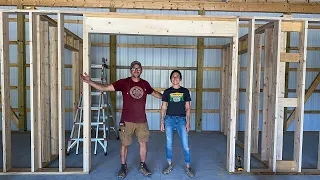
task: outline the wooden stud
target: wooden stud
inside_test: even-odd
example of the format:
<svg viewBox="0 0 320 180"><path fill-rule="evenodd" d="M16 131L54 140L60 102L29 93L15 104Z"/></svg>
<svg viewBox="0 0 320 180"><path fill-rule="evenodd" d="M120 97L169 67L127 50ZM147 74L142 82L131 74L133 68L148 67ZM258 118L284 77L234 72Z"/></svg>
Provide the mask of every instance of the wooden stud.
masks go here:
<svg viewBox="0 0 320 180"><path fill-rule="evenodd" d="M254 63L253 74L253 95L252 102L253 100L252 109L252 146L251 153L258 153L259 141L259 121L260 101L260 89L261 69L261 54L262 50L261 45L262 47L262 41L261 34L257 34L256 33L254 43L255 41L254 50L254 60L253 65Z"/></svg>
<svg viewBox="0 0 320 180"><path fill-rule="evenodd" d="M43 29L42 36L43 34L42 42L41 42L43 46L43 56L42 60L43 64L43 69L40 71L43 71L44 76L42 77L43 81L43 86L41 89L43 92L44 98L43 96L44 101L44 105L42 108L44 111L44 119L42 120L43 124L43 128L42 149L42 162L46 163L50 162L51 155L50 152L50 94L49 96L50 89L49 82L50 84L49 73L49 26L48 22L44 21L43 22Z"/></svg>
<svg viewBox="0 0 320 180"><path fill-rule="evenodd" d="M2 138L3 168L3 172L6 172L11 169L12 166L11 161L11 130L10 107L10 82L9 59L9 29L8 14L4 13L5 12L0 12L0 50L1 72L1 95L2 104L1 102L2 108Z"/></svg>
<svg viewBox="0 0 320 180"><path fill-rule="evenodd" d="M278 101L279 91L278 87L279 81L278 75L280 63L280 55L281 27L281 23L280 21L276 21L274 25L273 37L273 41L272 68L272 88L271 93L272 95L269 99L270 108L270 112L271 116L268 133L271 134L270 139L270 144L269 169L276 173L277 145L277 135L278 125L277 123L279 119L278 114Z"/></svg>
<svg viewBox="0 0 320 180"><path fill-rule="evenodd" d="M277 169L276 167L276 172L293 172L295 171L295 167L296 165L295 161L291 161L277 160L276 165Z"/></svg>
<svg viewBox="0 0 320 180"><path fill-rule="evenodd" d="M49 28L50 34L49 32L50 38L50 88L51 104L50 109L51 107L51 155L58 155L59 153L59 138L58 127L59 123L58 116L58 63L57 65L58 59L58 34L57 27L54 27L50 26Z"/></svg>
<svg viewBox="0 0 320 180"><path fill-rule="evenodd" d="M65 167L65 123L64 98L64 47L64 15L59 13L58 14L58 65L58 111L59 131L59 172L60 172L64 171Z"/></svg>
<svg viewBox="0 0 320 180"><path fill-rule="evenodd" d="M238 97L237 96L237 92L236 92L238 88L237 86L238 70L238 61L237 63L238 57L238 33L236 33L237 34L233 37L232 50L232 60L230 65L232 66L231 76L229 77L231 81L231 91L230 96L231 102L229 106L230 112L229 126L228 130L227 143L227 168L228 172L234 172L235 170L235 143L236 139L235 135L236 123L237 116L236 118L236 105ZM239 20L237 19L236 25L237 32L238 32L238 28Z"/></svg>
<svg viewBox="0 0 320 180"><path fill-rule="evenodd" d="M270 82L271 80L271 67L272 47L272 35L273 29L269 28L265 30L265 43L264 64L264 77L263 98L263 119L262 128L261 149L261 160L263 161L267 161L269 156L268 135L269 135L268 124L268 119L270 119L269 106L268 100L269 98L269 94L272 92L269 92L269 88L271 84Z"/></svg>
<svg viewBox="0 0 320 180"><path fill-rule="evenodd" d="M308 21L304 21L299 37L299 52L301 55L301 57L298 68L297 75L298 82L297 83L297 98L296 119L295 125L294 140L294 160L296 163L296 170L297 172L301 172L302 159L302 154L303 134L304 112L305 92L304 94L305 88L306 69L307 51L307 45L308 25Z"/></svg>
<svg viewBox="0 0 320 180"><path fill-rule="evenodd" d="M279 96L279 100L278 104L279 102L279 107L297 107L297 98L280 98Z"/></svg>
<svg viewBox="0 0 320 180"><path fill-rule="evenodd" d="M285 92L284 97L287 98L288 98L289 91L288 87L289 89L289 63L286 63L285 68ZM283 129L284 127L283 131L286 131L286 126L288 115L288 110L286 106L284 109L284 113L283 120L284 118L283 125ZM288 53L290 52L290 48L291 34L290 32L287 32L287 37L286 41L287 39L286 46L286 52Z"/></svg>
<svg viewBox="0 0 320 180"><path fill-rule="evenodd" d="M72 80L73 78L72 85L72 90L73 108L73 114L72 118L73 120L77 117L75 117L79 101L80 93L80 76L79 72L80 72L79 66L80 62L79 56L79 52L75 51L73 51L72 54L72 65L73 63L72 70ZM75 127L74 132L74 138L76 138L78 133L78 124L74 124Z"/></svg>
<svg viewBox="0 0 320 180"><path fill-rule="evenodd" d="M19 117L19 131L26 131L27 126L26 111L26 88L25 90L26 82L26 56L25 35L25 15L23 14L17 14L17 33L18 53L18 97ZM23 8L22 4L18 6L19 9L23 9Z"/></svg>
<svg viewBox="0 0 320 180"><path fill-rule="evenodd" d="M37 106L38 110L37 115L38 113L38 118L37 125L38 123L38 128L36 132L36 136L38 144L37 145L38 152L37 157L38 155L37 161L38 159L39 168L42 168L42 154L43 156L42 149L43 151L42 145L44 133L43 125L44 115L44 111L42 110L44 107L44 93L43 89L44 83L44 70L43 72L44 65L44 61L41 59L44 58L43 51L44 53L43 34L43 21L40 20L40 15L36 17L37 21L37 35L36 33L37 39L37 90L38 96L37 94L38 101Z"/></svg>
<svg viewBox="0 0 320 180"><path fill-rule="evenodd" d="M91 168L91 90L90 86L86 83L84 83L83 86L83 120L84 118L83 127L83 171L87 173L89 173ZM85 27L83 30L83 73L86 73L90 75L91 71L91 60L90 55L91 51L90 50L91 48L90 43L91 45L90 37L89 33L85 30L87 29ZM86 24L86 20L84 17L84 24Z"/></svg>
<svg viewBox="0 0 320 180"><path fill-rule="evenodd" d="M280 62L299 62L300 58L300 54L298 53L291 53L281 52L280 57Z"/></svg>
<svg viewBox="0 0 320 180"><path fill-rule="evenodd" d="M110 68L110 83L112 83L116 81L117 79L116 75L118 74L116 73L117 69L116 67L117 61L117 40L116 35L110 35L110 64L109 62ZM113 112L116 112L116 92L110 92L111 104L112 104ZM116 9L114 8L110 8L110 12L116 12ZM115 121L116 119L116 117L112 117L114 118ZM112 124L109 125L112 126Z"/></svg>
<svg viewBox="0 0 320 180"><path fill-rule="evenodd" d="M303 22L302 24L302 22L292 21L283 21L281 25L282 29L280 30L283 32L300 32L302 27Z"/></svg>
<svg viewBox="0 0 320 180"><path fill-rule="evenodd" d="M197 40L197 73L196 92L196 129L199 133L202 129L202 106L203 88L203 72L204 54L204 38L198 37ZM203 10L201 11L199 11L199 15L204 15L205 13Z"/></svg>
<svg viewBox="0 0 320 180"><path fill-rule="evenodd" d="M225 118L224 127L224 135L226 135L227 137L228 131L229 122L230 116L230 111L229 107L230 103L230 98L229 94L231 93L230 87L231 85L230 81L231 67L231 59L230 61L231 54L231 50L229 45L227 48L226 46L226 54L225 58L226 70L226 89L227 89L226 93L227 93L225 101L224 114Z"/></svg>
<svg viewBox="0 0 320 180"><path fill-rule="evenodd" d="M220 91L220 98L221 96L220 105L220 132L225 132L224 126L226 121L225 120L225 112L226 96L226 92L227 90L226 85L227 87L226 80L227 80L226 75L226 49L222 49L222 57L221 61L222 66L220 74L221 74Z"/></svg>
<svg viewBox="0 0 320 180"><path fill-rule="evenodd" d="M253 76L253 71L254 51L254 42L255 34L254 36L255 24L255 20L253 19L249 21L248 44L248 52L247 67L247 71L246 100L246 116L245 129L244 150L244 169L248 172L250 172L251 149L251 135L252 107L252 96Z"/></svg>
<svg viewBox="0 0 320 180"><path fill-rule="evenodd" d="M277 110L278 121L277 122L277 145L276 156L276 160L282 160L283 146L283 135L284 107L288 107L283 104L287 101L285 99L284 101L285 91L285 73L286 65L285 60L286 56L282 56L283 54L286 55L286 44L287 40L286 39L287 37L286 32L281 32L280 41L280 59L278 75L279 84L277 84L277 86L279 93L277 98L279 98L279 106ZM282 60L283 60L285 61L281 61Z"/></svg>
<svg viewBox="0 0 320 180"><path fill-rule="evenodd" d="M278 137L277 144L277 160L282 160L283 142L283 132L284 127L287 117L287 107L285 106L281 106L281 99L284 98L288 98L289 75L288 68L289 70L289 63L283 63L287 61L281 61L289 57L283 57L283 54L289 53L290 52L288 48L289 46L290 48L290 32L285 32L284 29L284 25L285 27L288 23L284 23L282 20L282 25L281 27L283 32L281 34L281 47L280 52L281 50L280 56L280 60L279 73L278 78L279 76L279 100L278 115L279 121L278 119L278 124L277 139ZM283 17L290 18L292 18L292 14L284 14ZM289 27L291 25L292 25L289 21ZM289 59L291 59L290 56Z"/></svg>
<svg viewBox="0 0 320 180"><path fill-rule="evenodd" d="M238 70L239 74L237 78L237 94L238 100L236 106L236 118L237 116L236 123L236 139L238 139L239 125L240 119L239 115L240 107L240 99L239 101L240 93L239 89L240 85L240 64L241 66L240 56L238 56ZM247 41L246 41L247 43L249 42Z"/></svg>
<svg viewBox="0 0 320 180"><path fill-rule="evenodd" d="M29 27L29 36L30 42L29 46L30 54L30 92L31 122L31 172L36 172L39 168L40 167L39 160L39 149L37 148L40 144L37 137L38 127L38 120L37 107L38 101L37 97L38 93L37 84L37 35L36 37L37 31L37 21L36 14L32 12L29 12L29 20L30 18Z"/></svg>
<svg viewBox="0 0 320 180"><path fill-rule="evenodd" d="M79 73L82 74L83 74L83 43L79 43ZM80 92L83 92L83 81L80 81L80 85L79 83L80 88Z"/></svg>
<svg viewBox="0 0 320 180"><path fill-rule="evenodd" d="M74 38L71 36L67 35L66 38L66 42L64 43L74 48Z"/></svg>

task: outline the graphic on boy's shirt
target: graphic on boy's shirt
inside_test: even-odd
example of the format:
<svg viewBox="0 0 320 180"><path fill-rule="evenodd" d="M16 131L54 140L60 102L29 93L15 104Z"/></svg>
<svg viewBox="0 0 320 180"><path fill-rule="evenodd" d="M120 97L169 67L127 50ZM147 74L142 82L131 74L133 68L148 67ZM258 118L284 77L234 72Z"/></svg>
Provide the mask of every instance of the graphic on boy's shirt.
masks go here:
<svg viewBox="0 0 320 180"><path fill-rule="evenodd" d="M170 93L169 97L170 95L170 102L179 102L184 101L184 94L182 93L177 93L179 92L175 93Z"/></svg>

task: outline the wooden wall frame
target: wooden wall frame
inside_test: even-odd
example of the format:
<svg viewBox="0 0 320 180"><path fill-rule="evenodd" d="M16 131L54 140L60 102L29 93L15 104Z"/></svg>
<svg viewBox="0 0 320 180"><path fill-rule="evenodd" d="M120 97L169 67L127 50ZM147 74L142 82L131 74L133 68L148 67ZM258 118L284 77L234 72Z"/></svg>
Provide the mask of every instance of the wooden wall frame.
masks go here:
<svg viewBox="0 0 320 180"><path fill-rule="evenodd" d="M300 41L299 71L300 77L298 84L298 94L296 104L296 111L299 121L295 124L299 127L295 135L296 142L294 162L278 161L276 156L277 128L277 123L269 123L268 128L272 135L265 141L272 147L265 158L269 161L269 172L275 173L286 171L289 165L294 166L294 173L303 173L301 166L303 118L304 109L303 105L304 99L304 91L306 50L306 41L308 22L313 21L320 22L320 19L296 19L281 17L221 17L199 16L155 15L128 14L116 13L97 13L62 11L16 10L2 10L0 14L0 53L2 68L8 67L8 54L5 50L9 47L8 32L8 14L24 13L29 15L30 49L30 74L31 84L30 88L31 100L31 168L22 171L11 167L11 143L9 122L10 114L8 96L2 96L3 124L3 129L4 169L2 174L76 174L89 173L91 169L91 136L90 132L91 114L90 108L91 100L91 87L87 84L83 83L83 117L88 120L84 121L83 142L83 168L65 168L64 135L65 131L64 124L63 96L64 92L63 53L64 48L69 48L80 53L74 53L75 57L83 55L83 64L76 70L90 73L91 66L90 51L91 47L90 34L93 33L137 35L150 35L208 37L227 37L232 39L232 43L227 45L223 55L224 59L223 78L227 83L222 87L230 90L224 93L222 116L224 120L224 132L227 136L227 171L234 174L235 168L236 126L238 95L237 91L239 70L238 66L238 42L248 37L248 71L246 75L250 77L247 83L247 98L246 111L247 115L245 145L245 173L251 172L250 166L251 146L251 134L256 132L251 132L252 122L256 122L252 115L253 104L252 96L253 70L255 49L255 36L266 31L275 37L269 42L273 45L268 48L273 48L273 53L269 58L271 63L268 71L277 72L273 74L268 86L269 92L276 96L267 99L268 107L272 108L267 115L275 121L278 118L276 108L281 101L286 105L291 105L286 100L282 101L278 99L278 67L281 59L280 48L280 38L283 22L290 21L301 22ZM37 25L42 19L47 22L55 34L49 38L51 42L56 42L49 52L58 59L55 65L59 71L51 71L59 74L53 83L56 87L50 93L57 93L53 104L58 122L50 124L55 129L54 138L59 138L52 141L54 154L59 157L59 168L44 168L41 156L41 138L39 138L39 129L44 128L39 120L38 111L35 105L39 100L38 94L42 91L38 87L40 83L37 77L37 54L42 52L37 51L37 29ZM83 16L83 41L74 36L63 28L65 15L76 15ZM250 21L249 34L244 37L238 38L240 20ZM255 29L256 20L273 21L263 26ZM9 81L9 74L2 71L1 77L2 83ZM44 15L58 15L58 22L54 23ZM3 94L11 89L8 83L3 83L1 90ZM74 38L79 43L66 43L68 34ZM265 170L251 170L255 172L265 172ZM284 31L291 31L287 27ZM101 22L106 26L100 26ZM74 89L78 88L76 83ZM141 26L136 26L137 22Z"/></svg>

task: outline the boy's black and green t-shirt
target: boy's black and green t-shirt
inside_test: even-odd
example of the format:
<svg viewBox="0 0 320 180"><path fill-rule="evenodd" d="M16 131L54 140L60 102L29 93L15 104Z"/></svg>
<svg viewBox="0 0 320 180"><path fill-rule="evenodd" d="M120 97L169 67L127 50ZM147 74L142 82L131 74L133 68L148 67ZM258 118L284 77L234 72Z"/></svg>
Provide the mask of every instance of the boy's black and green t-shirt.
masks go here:
<svg viewBox="0 0 320 180"><path fill-rule="evenodd" d="M165 114L172 116L181 116L185 117L186 115L186 111L185 106L186 102L191 101L191 99L189 91L187 88L181 87L177 89L170 87L164 91L162 98L162 101L168 102L167 113Z"/></svg>

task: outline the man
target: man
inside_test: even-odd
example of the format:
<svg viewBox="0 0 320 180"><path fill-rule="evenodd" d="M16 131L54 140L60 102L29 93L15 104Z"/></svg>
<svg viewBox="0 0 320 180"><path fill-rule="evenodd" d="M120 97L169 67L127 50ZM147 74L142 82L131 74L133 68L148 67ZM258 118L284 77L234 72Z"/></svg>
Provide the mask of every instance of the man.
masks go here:
<svg viewBox="0 0 320 180"><path fill-rule="evenodd" d="M190 152L188 144L188 133L190 129L190 103L191 99L190 95L189 90L179 85L182 78L181 71L175 70L171 72L170 78L172 86L164 91L162 98L161 119L161 125L160 127L161 131L166 133L166 156L168 164L168 167L163 170L163 174L169 174L173 170L172 157L172 148L174 129L176 129L180 137L180 142L183 149L185 161L186 166L185 169L186 174L190 177L194 177L194 173L190 166Z"/></svg>
<svg viewBox="0 0 320 180"><path fill-rule="evenodd" d="M101 91L121 91L123 98L123 107L122 114L120 122L119 132L121 141L120 153L121 161L121 167L118 173L118 178L124 179L128 172L126 161L128 149L128 145L132 144L132 139L133 133L136 133L137 138L140 145L140 161L139 171L145 176L151 175L151 173L148 169L145 163L146 159L147 151L147 144L149 137L149 128L147 122L145 111L146 97L148 93L155 97L161 99L163 95L152 88L148 82L140 78L142 71L142 67L140 61L133 61L130 67L131 77L119 80L111 84L106 85L98 83L91 81L90 77L85 73L83 76L81 75L82 80L90 85L95 88Z"/></svg>

